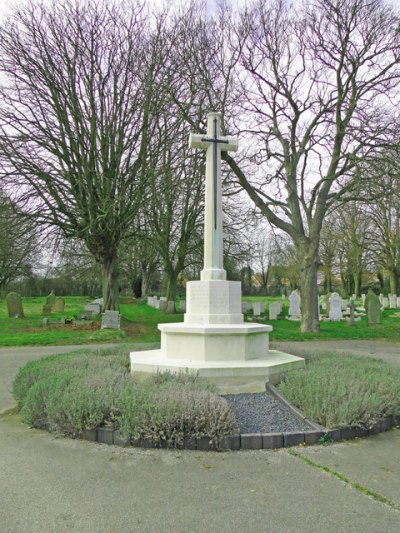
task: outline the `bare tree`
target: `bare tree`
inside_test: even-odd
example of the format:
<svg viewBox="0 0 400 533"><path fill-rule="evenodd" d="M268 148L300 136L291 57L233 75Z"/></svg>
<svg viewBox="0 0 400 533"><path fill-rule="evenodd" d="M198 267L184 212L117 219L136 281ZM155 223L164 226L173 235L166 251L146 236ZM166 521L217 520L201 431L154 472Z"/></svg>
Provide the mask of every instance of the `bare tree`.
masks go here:
<svg viewBox="0 0 400 533"><path fill-rule="evenodd" d="M390 114L400 74L400 46L397 15L377 0L318 0L300 9L288 8L282 0L269 4L260 1L251 9L243 13L236 40L241 43L240 70L244 91L243 116L246 126L242 127L243 134L247 132L256 147L248 151L255 163L252 168L254 174L239 164L228 154L223 155L236 174L240 183L267 219L290 236L294 242L301 267L300 286L302 297L302 331L319 331L317 273L320 263L318 252L322 224L327 211L334 203L352 195L359 162L393 139Z"/></svg>
<svg viewBox="0 0 400 533"><path fill-rule="evenodd" d="M144 200L145 188L145 165L153 115L156 109L154 83L157 55L155 51L156 38L152 33L144 8L139 4L120 5L104 0L78 0L61 2L31 4L15 11L0 29L0 70L2 75L0 121L0 172L17 204L38 221L59 227L65 236L81 239L101 267L105 309L118 309L118 276L117 267L118 249Z"/></svg>
<svg viewBox="0 0 400 533"><path fill-rule="evenodd" d="M29 274L40 244L38 236L37 228L33 227L31 223L19 214L12 202L0 191L0 290L4 289L9 283L22 276Z"/></svg>
<svg viewBox="0 0 400 533"><path fill-rule="evenodd" d="M302 296L302 331L319 331L317 277L320 260L318 253L322 223L328 210L338 202L353 197L359 188L360 164L382 147L394 142L393 121L400 70L399 18L393 11L378 0L319 0L289 7L281 0L267 2L259 0L243 11L238 20L222 5L219 18L212 21L193 17L193 8L189 9L176 36L183 35L186 43L174 57L179 66L179 87L175 94L188 121L206 107L223 110L225 117L225 130L240 135L242 149L238 156L223 152L223 157L235 175L238 182L269 222L291 236L301 268L299 283Z"/></svg>

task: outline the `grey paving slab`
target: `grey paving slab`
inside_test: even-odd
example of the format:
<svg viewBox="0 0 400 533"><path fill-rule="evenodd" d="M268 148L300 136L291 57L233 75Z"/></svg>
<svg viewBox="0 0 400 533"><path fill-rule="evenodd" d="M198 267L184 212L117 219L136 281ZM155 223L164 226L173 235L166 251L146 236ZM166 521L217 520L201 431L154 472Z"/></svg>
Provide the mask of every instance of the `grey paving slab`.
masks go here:
<svg viewBox="0 0 400 533"><path fill-rule="evenodd" d="M257 451L222 453L127 449L67 439L56 439L44 432L27 428L12 417L3 417L0 421L0 500L0 521L3 533L34 533L61 532L73 530L97 533L108 532L238 532L307 532L311 531L376 532L398 532L400 525L400 514L351 488L324 472L308 466L302 460L290 456L287 451Z"/></svg>
<svg viewBox="0 0 400 533"><path fill-rule="evenodd" d="M305 455L315 462L320 463L343 474L353 481L373 490L400 505L400 430L394 429L391 431L367 438L353 440L345 443L339 443L332 446L320 446L299 450L301 454Z"/></svg>

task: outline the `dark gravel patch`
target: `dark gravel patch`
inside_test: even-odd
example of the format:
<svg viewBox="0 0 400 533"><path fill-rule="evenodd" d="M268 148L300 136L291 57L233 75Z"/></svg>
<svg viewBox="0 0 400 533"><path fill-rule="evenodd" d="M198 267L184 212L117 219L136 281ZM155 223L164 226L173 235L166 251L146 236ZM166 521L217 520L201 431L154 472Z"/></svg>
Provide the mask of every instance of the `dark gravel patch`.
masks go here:
<svg viewBox="0 0 400 533"><path fill-rule="evenodd" d="M235 413L241 433L264 433L306 431L312 429L308 424L300 420L292 413L288 407L282 404L270 394L264 393L248 393L227 395L223 395Z"/></svg>

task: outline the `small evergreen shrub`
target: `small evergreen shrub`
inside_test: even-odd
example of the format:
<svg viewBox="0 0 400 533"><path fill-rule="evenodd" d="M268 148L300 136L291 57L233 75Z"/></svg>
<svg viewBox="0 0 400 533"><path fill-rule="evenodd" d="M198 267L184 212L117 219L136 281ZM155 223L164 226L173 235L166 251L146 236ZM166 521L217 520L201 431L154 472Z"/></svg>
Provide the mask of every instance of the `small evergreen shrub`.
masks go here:
<svg viewBox="0 0 400 533"><path fill-rule="evenodd" d="M280 391L291 403L300 408L305 415L325 427L342 427L347 426L370 427L381 417L400 414L400 369L393 368L386 363L375 359L333 354L322 357L314 357L310 359L304 369L288 372L278 387Z"/></svg>
<svg viewBox="0 0 400 533"><path fill-rule="evenodd" d="M14 396L18 399L22 420L32 426L72 436L84 430L106 425L119 429L123 435L135 439L148 439L155 445L181 446L185 438L208 436L216 441L236 430L235 418L226 401L215 394L211 385L194 374L183 374L159 373L143 383L136 383L129 372L129 358L122 352L123 348L116 350L112 348L95 352L84 351L50 357L30 363L19 371L13 383Z"/></svg>

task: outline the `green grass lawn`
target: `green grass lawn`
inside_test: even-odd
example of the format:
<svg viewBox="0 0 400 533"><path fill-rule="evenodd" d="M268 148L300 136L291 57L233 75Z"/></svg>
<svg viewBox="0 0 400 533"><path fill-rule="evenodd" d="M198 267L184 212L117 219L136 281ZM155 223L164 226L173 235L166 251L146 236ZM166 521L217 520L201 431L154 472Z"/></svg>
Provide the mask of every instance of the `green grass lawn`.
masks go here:
<svg viewBox="0 0 400 533"><path fill-rule="evenodd" d="M122 303L120 307L122 316L121 331L100 329L100 318L95 319L92 324L85 324L78 326L69 325L53 327L43 327L42 307L45 302L45 297L40 298L23 298L23 303L25 318L21 319L9 319L5 301L0 300L0 346L49 345L105 343L110 342L160 342L160 333L157 328L157 323L176 322L183 322L183 315L179 313L171 315L152 308L144 304ZM265 320L261 322L273 325L273 330L270 335L270 340L289 340L336 339L385 339L396 342L400 342L400 318L392 316L397 312L392 310L388 310L384 313L382 325L367 327L364 319L352 326L345 322L322 322L320 334L310 333L304 334L300 332L300 323L283 319L273 321ZM87 297L65 297L66 304L64 313L54 313L51 318L72 317L76 316L91 299ZM244 297L245 301L262 301L269 303L276 301L281 301L281 298L263 297ZM282 303L287 310L287 300Z"/></svg>

